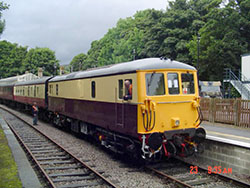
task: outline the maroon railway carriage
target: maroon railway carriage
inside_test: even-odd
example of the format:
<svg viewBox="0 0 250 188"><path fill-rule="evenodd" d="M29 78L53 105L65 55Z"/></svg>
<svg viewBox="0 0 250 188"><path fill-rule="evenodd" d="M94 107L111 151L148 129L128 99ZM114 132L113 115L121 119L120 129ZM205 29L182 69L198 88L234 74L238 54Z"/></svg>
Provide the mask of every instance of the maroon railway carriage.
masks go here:
<svg viewBox="0 0 250 188"><path fill-rule="evenodd" d="M47 83L50 78L53 78L51 77L42 77L44 78L27 81L21 82L16 83L14 87L14 100L20 105L25 105L29 107L31 107L35 101L40 109L46 109L48 105L47 88Z"/></svg>
<svg viewBox="0 0 250 188"><path fill-rule="evenodd" d="M0 86L0 97L1 103L8 104L13 103L14 101L14 97L13 93L14 83L1 83Z"/></svg>

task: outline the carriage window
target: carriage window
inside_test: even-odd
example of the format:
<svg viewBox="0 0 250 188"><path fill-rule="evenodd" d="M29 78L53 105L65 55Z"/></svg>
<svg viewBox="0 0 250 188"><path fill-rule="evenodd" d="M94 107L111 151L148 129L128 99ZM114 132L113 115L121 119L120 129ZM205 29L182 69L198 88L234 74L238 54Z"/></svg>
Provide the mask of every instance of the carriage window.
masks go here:
<svg viewBox="0 0 250 188"><path fill-rule="evenodd" d="M56 95L58 95L58 84L56 84Z"/></svg>
<svg viewBox="0 0 250 188"><path fill-rule="evenodd" d="M36 86L34 86L34 97L36 97Z"/></svg>
<svg viewBox="0 0 250 188"><path fill-rule="evenodd" d="M53 92L53 85L51 84L49 88L49 92L52 96Z"/></svg>
<svg viewBox="0 0 250 188"><path fill-rule="evenodd" d="M181 73L182 86L182 90L183 94L193 94L195 93L194 84L194 79L193 74L187 73L183 73L182 75Z"/></svg>
<svg viewBox="0 0 250 188"><path fill-rule="evenodd" d="M176 73L169 73L167 74L168 80L168 88L169 94L177 94L181 93L179 91L179 87L178 74Z"/></svg>
<svg viewBox="0 0 250 188"><path fill-rule="evenodd" d="M146 88L147 92L146 90L148 96L160 95L164 95L165 93L165 89L164 74L162 73L147 73L146 76Z"/></svg>
<svg viewBox="0 0 250 188"><path fill-rule="evenodd" d="M37 94L39 97L39 85L37 88Z"/></svg>
<svg viewBox="0 0 250 188"><path fill-rule="evenodd" d="M92 98L95 98L96 94L95 81L92 81L91 84L91 94Z"/></svg>
<svg viewBox="0 0 250 188"><path fill-rule="evenodd" d="M28 85L28 97L30 94L30 87Z"/></svg>
<svg viewBox="0 0 250 188"><path fill-rule="evenodd" d="M119 80L118 82L119 88L119 99L122 99L123 97L123 80Z"/></svg>

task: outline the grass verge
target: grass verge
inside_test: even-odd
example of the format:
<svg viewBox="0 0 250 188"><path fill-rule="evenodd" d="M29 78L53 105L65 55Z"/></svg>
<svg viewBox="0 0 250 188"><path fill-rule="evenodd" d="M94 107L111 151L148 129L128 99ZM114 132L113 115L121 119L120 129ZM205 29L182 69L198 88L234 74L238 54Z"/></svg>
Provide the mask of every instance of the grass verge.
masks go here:
<svg viewBox="0 0 250 188"><path fill-rule="evenodd" d="M2 127L0 125L0 187L7 188L22 188L22 184L18 176L18 174L17 167L8 144L7 140L3 131Z"/></svg>

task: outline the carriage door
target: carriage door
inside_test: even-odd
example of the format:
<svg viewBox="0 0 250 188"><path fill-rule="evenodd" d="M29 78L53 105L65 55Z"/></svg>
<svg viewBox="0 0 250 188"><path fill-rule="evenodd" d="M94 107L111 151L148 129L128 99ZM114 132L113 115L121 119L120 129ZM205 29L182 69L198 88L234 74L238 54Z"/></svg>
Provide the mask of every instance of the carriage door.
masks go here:
<svg viewBox="0 0 250 188"><path fill-rule="evenodd" d="M124 127L124 106L123 102L124 90L124 82L121 78L121 80L118 80L118 87L115 88L117 88L115 92L117 93L115 94L116 100L116 104L115 108L116 112L116 126L119 127ZM117 90L118 88L118 92Z"/></svg>

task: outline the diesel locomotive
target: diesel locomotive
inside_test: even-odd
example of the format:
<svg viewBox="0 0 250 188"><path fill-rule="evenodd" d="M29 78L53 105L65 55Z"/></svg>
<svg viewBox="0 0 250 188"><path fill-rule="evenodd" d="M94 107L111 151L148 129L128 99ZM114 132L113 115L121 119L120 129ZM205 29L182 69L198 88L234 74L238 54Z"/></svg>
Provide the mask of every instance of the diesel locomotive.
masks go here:
<svg viewBox="0 0 250 188"><path fill-rule="evenodd" d="M145 159L150 160L163 157L180 156L185 157L201 151L201 144L204 140L206 135L205 130L199 126L201 122L201 115L199 103L200 99L198 89L197 70L193 67L189 65L168 59L160 58L148 58L124 63L116 64L104 67L87 70L54 77L48 77L40 79L12 84L13 89L8 83L8 92L13 94L12 99L7 99L6 95L3 91L5 86L0 84L0 99L5 102L8 101L22 108L29 108L35 100L41 110L40 115L53 122L54 126L65 127L78 134L93 136L100 144L113 151L124 154L125 153L134 156L140 156Z"/></svg>

